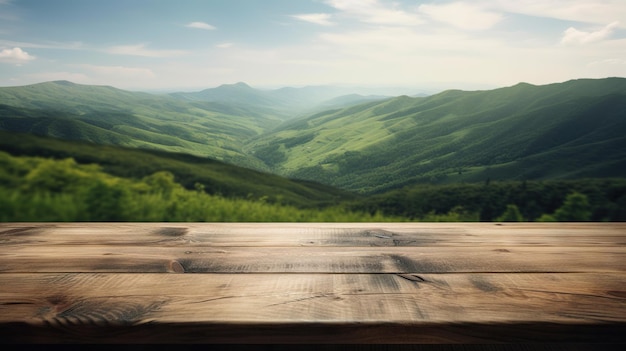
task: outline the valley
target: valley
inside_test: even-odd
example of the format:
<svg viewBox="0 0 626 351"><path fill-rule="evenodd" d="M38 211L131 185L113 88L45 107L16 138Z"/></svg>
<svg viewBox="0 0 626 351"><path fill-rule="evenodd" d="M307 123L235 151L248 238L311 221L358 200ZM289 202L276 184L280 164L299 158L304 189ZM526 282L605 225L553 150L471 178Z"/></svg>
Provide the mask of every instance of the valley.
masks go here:
<svg viewBox="0 0 626 351"><path fill-rule="evenodd" d="M260 157L277 173L298 178L322 180L326 183L354 191L373 193L417 183L435 184L497 180L514 180L622 176L626 167L624 152L626 148L626 80L617 78L602 81L582 80L544 86L524 84L488 91L449 91L423 98L399 97L321 113L279 126L277 130L254 140L251 149L263 151Z"/></svg>
<svg viewBox="0 0 626 351"><path fill-rule="evenodd" d="M192 93L178 93L159 95L124 91L110 87L77 85L69 82L50 82L24 87L0 88L0 129L96 143L183 153L216 159L236 165L294 178L310 180L361 193L377 193L416 183L436 184L492 180L522 180L589 177L618 177L624 175L626 142L626 78L609 78L600 80L583 79L542 86L521 83L510 87L481 91L449 90L426 97L395 97L348 95L338 98L339 88L287 88L265 91L239 83Z"/></svg>
<svg viewBox="0 0 626 351"><path fill-rule="evenodd" d="M60 159L69 157L82 164L95 163L114 176L139 179L161 171L171 172L182 187L192 190L198 183L207 194L307 208L321 208L337 204L353 210L373 214L381 210L388 215L415 220L450 214L464 220L495 220L511 202L519 204L527 221L556 210L573 190L593 196L594 220L621 218L624 188L620 179L626 178L626 78L578 79L540 86L523 83L498 89L475 91L448 90L428 96L392 96L355 94L343 88L313 87L260 90L241 82L190 93L153 94L57 81L25 86L0 88L0 112L1 150L19 157L45 156ZM430 197L423 191L461 186L457 193L471 193L489 183L502 185L496 202L474 195L441 205L415 206L418 197ZM522 183L541 188L553 185L561 189L553 192L554 199L529 203L510 192ZM596 190L582 187L583 179Z"/></svg>

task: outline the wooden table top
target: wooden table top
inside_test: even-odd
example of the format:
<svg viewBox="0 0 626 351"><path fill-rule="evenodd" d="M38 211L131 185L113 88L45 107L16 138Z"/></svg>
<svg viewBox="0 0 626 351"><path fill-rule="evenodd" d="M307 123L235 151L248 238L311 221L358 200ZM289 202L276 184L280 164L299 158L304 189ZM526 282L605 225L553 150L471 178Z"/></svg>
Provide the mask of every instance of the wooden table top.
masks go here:
<svg viewBox="0 0 626 351"><path fill-rule="evenodd" d="M543 342L626 343L626 223L218 223L4 223L0 225L0 338L3 343L85 342L90 343L442 343Z"/></svg>

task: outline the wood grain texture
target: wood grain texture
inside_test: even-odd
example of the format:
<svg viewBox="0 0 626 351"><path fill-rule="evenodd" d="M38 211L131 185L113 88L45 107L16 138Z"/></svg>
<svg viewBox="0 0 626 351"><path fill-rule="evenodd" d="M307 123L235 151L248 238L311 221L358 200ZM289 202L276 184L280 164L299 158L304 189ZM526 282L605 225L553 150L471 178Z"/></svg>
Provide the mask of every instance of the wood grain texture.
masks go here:
<svg viewBox="0 0 626 351"><path fill-rule="evenodd" d="M19 323L37 328L48 326L58 331L90 329L91 338L96 338L96 327L134 327L139 336L131 333L126 337L141 338L141 326L150 324L155 331L160 331L154 323L166 329L173 325L188 325L199 331L205 324L215 331L223 323L226 334L230 328L261 326L267 331L287 325L299 325L304 329L315 324L353 328L363 325L374 331L378 326L404 328L414 331L440 329L434 336L421 332L411 338L411 342L425 342L445 337L448 342L462 342L468 335L474 340L505 340L513 337L522 340L530 336L519 335L514 326L524 326L534 341L547 325L561 325L565 334L543 335L544 341L562 341L571 336L568 327L580 329L584 326L601 325L616 331L626 332L624 321L626 314L626 285L621 274L576 274L422 274L419 281L393 274L204 274L200 275L122 274L0 274L0 324ZM491 336L482 334L492 326L499 330L504 324L513 326L509 333ZM468 329L462 333L454 328L447 329L449 324L482 326L478 335ZM580 341L596 340L598 336L614 342L623 334L600 334L592 338L588 335ZM375 335L379 342L394 342L396 335ZM302 335L322 339L325 335L311 335L303 329ZM217 341L237 341L224 339L221 331ZM535 322L540 328L532 328ZM149 337L160 337L158 333Z"/></svg>
<svg viewBox="0 0 626 351"><path fill-rule="evenodd" d="M465 246L552 246L559 247L582 246L626 246L626 223L424 223L210 223L91 223L87 225L79 223L0 223L0 245L7 245L81 245L86 244L119 245L198 246L299 247L303 246L368 247L405 246L409 247L442 246L460 247Z"/></svg>
<svg viewBox="0 0 626 351"><path fill-rule="evenodd" d="M432 247L414 248L392 247L371 248L367 247L235 247L203 248L159 247L135 245L117 246L94 245L68 246L24 246L0 248L0 256L4 261L0 268L0 272L120 272L153 273L180 272L195 273L395 273L507 272L626 272L626 247L572 247L567 250L556 247L538 247L490 246L470 247Z"/></svg>
<svg viewBox="0 0 626 351"><path fill-rule="evenodd" d="M315 223L311 224L283 223L0 223L0 342L37 343L63 342L218 343L425 343L548 342L626 343L626 226L622 224L592 223L511 224L475 223Z"/></svg>

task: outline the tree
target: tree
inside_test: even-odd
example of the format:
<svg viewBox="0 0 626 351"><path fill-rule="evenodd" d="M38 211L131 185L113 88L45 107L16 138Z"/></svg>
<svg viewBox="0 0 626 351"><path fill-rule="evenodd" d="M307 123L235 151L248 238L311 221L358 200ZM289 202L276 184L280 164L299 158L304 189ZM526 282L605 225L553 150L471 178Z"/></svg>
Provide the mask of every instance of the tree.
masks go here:
<svg viewBox="0 0 626 351"><path fill-rule="evenodd" d="M540 222L555 222L557 221L555 217L553 215L547 214L543 214L535 221Z"/></svg>
<svg viewBox="0 0 626 351"><path fill-rule="evenodd" d="M590 221L592 213L590 204L586 195L577 192L573 192L567 196L562 206L555 211L552 215L548 214L544 214L536 221L543 222L548 222L557 221L561 222L576 221Z"/></svg>
<svg viewBox="0 0 626 351"><path fill-rule="evenodd" d="M516 204L508 204L505 211L499 218L498 216L497 221L502 222L520 222L524 221L524 219Z"/></svg>
<svg viewBox="0 0 626 351"><path fill-rule="evenodd" d="M98 171L98 166L79 166L72 157L67 159L61 160L46 159L40 162L25 176L22 186L24 190L32 192L43 191L49 191L55 193L61 193L70 191L74 191L90 183L90 180L93 174Z"/></svg>
<svg viewBox="0 0 626 351"><path fill-rule="evenodd" d="M125 219L125 204L128 199L129 193L127 189L121 184L109 184L101 180L95 179L93 184L89 189L84 203L86 207L87 214L89 221L120 221Z"/></svg>
<svg viewBox="0 0 626 351"><path fill-rule="evenodd" d="M590 221L592 212L590 204L586 195L577 192L573 192L567 196L562 206L554 212L554 216L557 221Z"/></svg>
<svg viewBox="0 0 626 351"><path fill-rule="evenodd" d="M148 184L153 192L158 193L169 199L173 192L178 190L182 190L182 186L175 182L174 175L170 172L166 171L159 171L143 178L143 183Z"/></svg>

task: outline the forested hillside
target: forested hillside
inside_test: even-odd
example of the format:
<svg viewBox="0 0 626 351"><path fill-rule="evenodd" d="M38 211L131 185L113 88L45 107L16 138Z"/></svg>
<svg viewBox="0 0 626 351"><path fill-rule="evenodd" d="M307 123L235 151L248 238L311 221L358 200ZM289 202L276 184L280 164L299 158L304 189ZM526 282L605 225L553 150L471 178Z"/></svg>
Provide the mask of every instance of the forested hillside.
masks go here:
<svg viewBox="0 0 626 351"><path fill-rule="evenodd" d="M59 81L20 87L0 88L0 130L49 136L131 148L173 152L211 159L292 178L312 181L363 194L374 194L417 184L481 183L487 181L568 179L626 177L626 78L608 78L604 79L583 79L540 86L521 83L510 87L481 91L450 90L426 97L400 97L363 102L364 96L337 97L325 102L336 108L301 117L288 111L332 95L332 90L296 88L261 91L242 84L227 85L199 92L164 95L130 92L104 86L88 86ZM341 107L351 101L362 101L348 107Z"/></svg>
<svg viewBox="0 0 626 351"><path fill-rule="evenodd" d="M359 211L379 212L385 215L402 217L410 220L427 221L626 221L626 178L591 178L590 179L525 181L511 181L433 185L415 185L367 197L351 204L348 209Z"/></svg>
<svg viewBox="0 0 626 351"><path fill-rule="evenodd" d="M247 156L242 150L245 139L258 135L279 124L280 118L250 107L199 101L185 101L169 96L124 91L112 87L80 85L64 81L57 81L20 87L0 88L0 130L35 134L71 140L79 140L97 143L137 148L170 151L210 157L249 167L261 167L255 159Z"/></svg>
<svg viewBox="0 0 626 351"><path fill-rule="evenodd" d="M571 179L586 177L626 177L626 78L611 78L599 80L578 80L542 86L524 84L488 91L449 91L423 98L398 97L380 102L371 102L347 108L328 111L305 118L284 123L277 131L257 138L247 148L276 172L287 176L316 180L343 188L366 193L374 193L416 183L434 184L468 182L482 182L489 180Z"/></svg>
<svg viewBox="0 0 626 351"><path fill-rule="evenodd" d="M37 156L61 160L70 158L80 164L96 164L105 172L117 177L139 179L158 172L168 172L174 175L177 182L187 189L193 190L200 185L205 193L232 198L255 200L263 199L268 202L288 204L304 208L333 204L343 200L352 199L357 195L339 189L313 182L293 180L228 164L220 161L186 154L118 147L114 146L62 140L25 134L17 134L0 131L0 151L4 151L14 156Z"/></svg>
<svg viewBox="0 0 626 351"><path fill-rule="evenodd" d="M372 196L359 195L316 183L291 180L191 155L132 149L0 132L0 221L232 221L539 221L626 221L626 179L600 179L488 182L480 184L417 185Z"/></svg>
<svg viewBox="0 0 626 351"><path fill-rule="evenodd" d="M17 157L0 150L0 221L38 222L43 221L125 221L146 222L182 221L251 222L312 222L401 221L400 217L373 215L364 212L348 211L341 207L331 206L323 208L300 208L279 203L269 203L266 198L256 199L252 198L244 199L208 194L202 183L196 183L193 190L186 189L176 181L175 175L167 171L159 171L140 178L130 178L114 176L103 171L99 164L80 164L71 158L61 159L21 156Z"/></svg>

